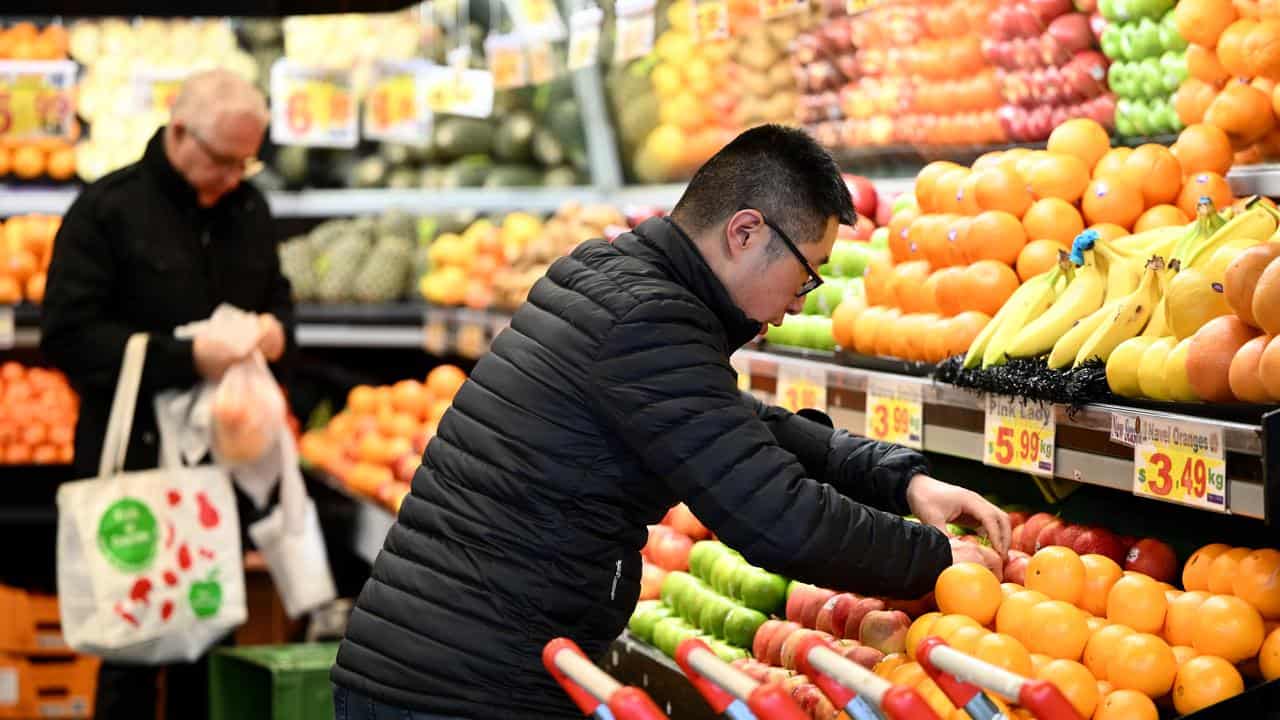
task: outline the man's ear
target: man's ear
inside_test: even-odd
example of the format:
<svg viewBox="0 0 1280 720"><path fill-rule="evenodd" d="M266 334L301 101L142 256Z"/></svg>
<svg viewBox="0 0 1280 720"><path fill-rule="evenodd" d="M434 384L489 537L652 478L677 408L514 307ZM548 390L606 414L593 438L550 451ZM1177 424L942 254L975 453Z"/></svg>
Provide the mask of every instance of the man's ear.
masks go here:
<svg viewBox="0 0 1280 720"><path fill-rule="evenodd" d="M735 259L753 249L757 243L767 242L768 238L766 234L762 232L765 227L758 213L747 210L742 210L735 213L726 224L725 231L728 253L730 257Z"/></svg>

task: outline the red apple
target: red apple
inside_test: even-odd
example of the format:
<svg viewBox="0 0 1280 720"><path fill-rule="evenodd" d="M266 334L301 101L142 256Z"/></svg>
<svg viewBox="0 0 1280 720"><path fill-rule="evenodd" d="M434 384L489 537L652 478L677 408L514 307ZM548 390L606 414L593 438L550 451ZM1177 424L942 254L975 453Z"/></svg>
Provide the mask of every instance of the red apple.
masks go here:
<svg viewBox="0 0 1280 720"><path fill-rule="evenodd" d="M1125 557L1123 568L1143 573L1158 581L1172 583L1178 575L1179 566L1175 552L1167 543L1151 538L1144 538L1133 545Z"/></svg>
<svg viewBox="0 0 1280 720"><path fill-rule="evenodd" d="M806 628L802 628L789 634L782 644L780 651L780 659L782 667L793 670L797 670L796 657L796 652L802 640L808 636L815 635L822 637L829 642L833 639L830 634Z"/></svg>
<svg viewBox="0 0 1280 720"><path fill-rule="evenodd" d="M1058 17L1071 12L1074 8L1073 3L1069 0L1027 0L1027 4L1040 22L1047 23Z"/></svg>
<svg viewBox="0 0 1280 720"><path fill-rule="evenodd" d="M1089 526L1074 524L1069 524L1058 533L1057 539L1058 544L1065 547L1074 549L1077 540L1079 536L1089 529Z"/></svg>
<svg viewBox="0 0 1280 720"><path fill-rule="evenodd" d="M1091 527L1079 536L1073 548L1079 555L1090 554L1099 554L1110 558L1118 564L1123 565L1125 557L1125 550L1119 536L1107 529L1098 527Z"/></svg>
<svg viewBox="0 0 1280 720"><path fill-rule="evenodd" d="M1025 523L1029 516L1027 512L1014 510L1007 513L1011 527L1016 529L1019 526Z"/></svg>
<svg viewBox="0 0 1280 720"><path fill-rule="evenodd" d="M885 610L899 610L905 613L910 617L915 618L932 611L936 609L935 593L931 592L921 597L914 599L904 599L884 598Z"/></svg>
<svg viewBox="0 0 1280 720"><path fill-rule="evenodd" d="M842 176L847 184L856 212L861 216L872 217L876 214L878 199L875 188L871 181L861 175L846 174Z"/></svg>
<svg viewBox="0 0 1280 720"><path fill-rule="evenodd" d="M695 541L707 538L710 534L709 530L699 521L686 504L682 502L671 508L663 522Z"/></svg>
<svg viewBox="0 0 1280 720"><path fill-rule="evenodd" d="M1003 570L1004 581L1013 582L1021 585L1025 585L1027 567L1030 560L1030 556L1020 551L1011 550L1009 554L1009 559L1005 564Z"/></svg>
<svg viewBox="0 0 1280 720"><path fill-rule="evenodd" d="M752 653L757 660L764 661L767 656L767 650L769 642L776 631L786 624L787 621L774 619L770 619L761 624L753 638Z"/></svg>
<svg viewBox="0 0 1280 720"><path fill-rule="evenodd" d="M652 563L645 561L642 565L641 590L639 600L656 599L660 597L660 588L667 575L667 571Z"/></svg>
<svg viewBox="0 0 1280 720"><path fill-rule="evenodd" d="M1010 549L1022 549L1026 524L1024 520L1024 523L1013 526L1010 543Z"/></svg>
<svg viewBox="0 0 1280 720"><path fill-rule="evenodd" d="M425 431L414 434L411 440L413 449L420 459L421 458L433 436Z"/></svg>
<svg viewBox="0 0 1280 720"><path fill-rule="evenodd" d="M868 217L858 214L854 228L852 240L864 242L868 241L875 229L875 225Z"/></svg>
<svg viewBox="0 0 1280 720"><path fill-rule="evenodd" d="M1058 540L1058 535L1067 525L1059 519L1055 518L1043 526L1037 535L1032 553L1033 554L1043 548L1062 544Z"/></svg>
<svg viewBox="0 0 1280 720"><path fill-rule="evenodd" d="M757 656L764 663L771 666L781 666L781 650L783 644L789 636L803 628L797 623L786 621L781 626L775 629L768 641L763 657Z"/></svg>
<svg viewBox="0 0 1280 720"><path fill-rule="evenodd" d="M840 593L831 597L823 606L819 613L815 623L815 629L826 632L836 637L844 637L843 633L850 611L858 604L860 597L851 593Z"/></svg>
<svg viewBox="0 0 1280 720"><path fill-rule="evenodd" d="M650 537L651 543L646 545L649 549L648 553L650 561L668 571L688 570L688 559L693 543L688 536L670 529L667 533L659 532L656 536L652 533Z"/></svg>
<svg viewBox="0 0 1280 720"><path fill-rule="evenodd" d="M874 611L881 611L887 609L884 601L878 598L864 597L859 600L850 610L846 616L845 623L841 628L841 637L857 640L860 636L861 625L867 615Z"/></svg>
<svg viewBox="0 0 1280 720"><path fill-rule="evenodd" d="M817 587L804 583L796 583L788 594L784 612L785 618L790 621L798 622L802 616L802 612L810 594Z"/></svg>
<svg viewBox="0 0 1280 720"><path fill-rule="evenodd" d="M1093 45L1094 39L1088 16L1083 13L1067 13L1053 19L1050 23L1046 32L1055 38L1062 47L1070 54L1080 51L1090 49Z"/></svg>
<svg viewBox="0 0 1280 720"><path fill-rule="evenodd" d="M845 654L846 658L868 669L872 669L884 658L885 654L878 649L861 645L854 649L851 654Z"/></svg>
<svg viewBox="0 0 1280 720"><path fill-rule="evenodd" d="M886 654L905 652L905 638L911 622L905 613L898 611L871 611L863 620L860 628L859 641L864 645L875 648Z"/></svg>
<svg viewBox="0 0 1280 720"><path fill-rule="evenodd" d="M836 593L832 590L815 587L813 592L810 594L801 610L799 621L805 628L814 628L817 620L817 616L823 606Z"/></svg>
<svg viewBox="0 0 1280 720"><path fill-rule="evenodd" d="M1028 553L1034 553L1036 540L1042 528L1048 523L1057 519L1052 514L1041 512L1030 516L1022 527L1023 531L1022 540L1017 549L1021 550Z"/></svg>

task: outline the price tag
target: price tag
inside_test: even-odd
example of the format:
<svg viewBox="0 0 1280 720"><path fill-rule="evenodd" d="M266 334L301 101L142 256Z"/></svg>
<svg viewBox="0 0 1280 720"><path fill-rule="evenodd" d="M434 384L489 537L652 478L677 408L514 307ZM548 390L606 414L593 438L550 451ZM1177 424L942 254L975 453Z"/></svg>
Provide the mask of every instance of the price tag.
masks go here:
<svg viewBox="0 0 1280 720"><path fill-rule="evenodd" d="M450 348L450 337L449 314L438 310L426 310L424 314L423 333L423 348L427 353L438 356L447 354Z"/></svg>
<svg viewBox="0 0 1280 720"><path fill-rule="evenodd" d="M1133 490L1136 495L1168 501L1223 513L1229 512L1227 505L1226 464L1222 428L1188 421L1165 420L1142 417L1138 419L1137 441L1134 446L1134 479Z"/></svg>
<svg viewBox="0 0 1280 720"><path fill-rule="evenodd" d="M760 15L762 19L767 20L773 19L790 15L807 10L808 6L808 0L760 0Z"/></svg>
<svg viewBox="0 0 1280 720"><path fill-rule="evenodd" d="M493 79L493 84L496 89L505 89L521 87L528 84L528 69L521 36L514 34L492 34L485 39L484 45L488 66Z"/></svg>
<svg viewBox="0 0 1280 720"><path fill-rule="evenodd" d="M374 64L369 89L365 96L362 124L364 137L369 139L419 145L425 144L430 139L433 117L426 105L426 95L419 78L428 63L420 60L396 61L381 60Z"/></svg>
<svg viewBox="0 0 1280 720"><path fill-rule="evenodd" d="M0 349L6 350L11 349L15 346L16 338L16 334L14 310L13 306L0 306Z"/></svg>
<svg viewBox="0 0 1280 720"><path fill-rule="evenodd" d="M806 365L783 364L779 366L777 382L777 405L793 412L806 408L813 408L825 412L827 408L827 397L826 374L824 370Z"/></svg>
<svg viewBox="0 0 1280 720"><path fill-rule="evenodd" d="M598 60L599 41L603 18L603 12L599 7L593 6L575 11L570 17L570 35L567 66L571 70L576 70L596 64Z"/></svg>
<svg viewBox="0 0 1280 720"><path fill-rule="evenodd" d="M432 65L426 69L424 79L427 108L435 114L453 114L487 119L492 113L494 98L494 81L492 73L486 70L459 70L455 68Z"/></svg>
<svg viewBox="0 0 1280 720"><path fill-rule="evenodd" d="M358 141L358 124L353 76L350 70L317 68L302 65L287 59L280 59L273 65L270 78L271 122L271 140L277 144L347 148L354 147Z"/></svg>
<svg viewBox="0 0 1280 720"><path fill-rule="evenodd" d="M74 89L78 65L71 61L0 61L0 139L28 139L72 136L75 111Z"/></svg>
<svg viewBox="0 0 1280 720"><path fill-rule="evenodd" d="M553 0L506 0L505 4L513 19L513 26L519 28L521 33L527 38L551 41L561 41L567 36L566 27L557 7Z"/></svg>
<svg viewBox="0 0 1280 720"><path fill-rule="evenodd" d="M1136 417L1130 415L1118 413L1111 413L1110 442L1134 447L1137 442L1137 435L1138 421Z"/></svg>
<svg viewBox="0 0 1280 720"><path fill-rule="evenodd" d="M543 40L532 40L527 49L529 84L540 85L551 81L556 76L555 59L550 42Z"/></svg>
<svg viewBox="0 0 1280 720"><path fill-rule="evenodd" d="M868 382L866 397L866 437L923 450L923 415L922 390L920 385L873 379Z"/></svg>
<svg viewBox="0 0 1280 720"><path fill-rule="evenodd" d="M162 117L168 117L183 82L190 73L189 70L182 69L142 67L134 70L131 79L134 108L138 113L152 113Z"/></svg>
<svg viewBox="0 0 1280 720"><path fill-rule="evenodd" d="M614 62L625 62L648 54L653 49L654 35L654 0L619 0L615 7L616 18Z"/></svg>
<svg viewBox="0 0 1280 720"><path fill-rule="evenodd" d="M983 462L988 465L1053 478L1054 468L1056 421L1052 404L999 395L987 394Z"/></svg>
<svg viewBox="0 0 1280 720"><path fill-rule="evenodd" d="M693 34L695 40L717 40L727 38L729 34L729 17L727 3L723 0L694 0L691 6Z"/></svg>

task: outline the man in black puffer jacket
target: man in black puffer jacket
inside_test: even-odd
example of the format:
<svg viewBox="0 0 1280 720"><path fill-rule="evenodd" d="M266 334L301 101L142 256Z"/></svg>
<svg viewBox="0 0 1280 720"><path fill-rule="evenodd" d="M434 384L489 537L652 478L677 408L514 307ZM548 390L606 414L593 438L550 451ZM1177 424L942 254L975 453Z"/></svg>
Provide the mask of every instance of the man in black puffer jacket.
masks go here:
<svg viewBox="0 0 1280 720"><path fill-rule="evenodd" d="M897 514L913 512L934 526L959 518L983 525L1002 556L1009 538L1008 517L975 494L928 478L923 457L913 451L850 436L778 409L743 401L728 357L769 323L799 311L834 241L838 223L854 220L849 194L831 158L801 131L766 125L743 133L699 170L670 218L647 221L615 242L589 241L552 265L458 393L443 420L352 614L333 673L337 720L377 718L569 718L581 716L541 666L540 649L552 637L568 636L597 658L624 627L638 596L646 528L680 500L751 563L808 582L870 594L922 596L949 563L982 558L975 545L951 542L936 527L904 521Z"/></svg>

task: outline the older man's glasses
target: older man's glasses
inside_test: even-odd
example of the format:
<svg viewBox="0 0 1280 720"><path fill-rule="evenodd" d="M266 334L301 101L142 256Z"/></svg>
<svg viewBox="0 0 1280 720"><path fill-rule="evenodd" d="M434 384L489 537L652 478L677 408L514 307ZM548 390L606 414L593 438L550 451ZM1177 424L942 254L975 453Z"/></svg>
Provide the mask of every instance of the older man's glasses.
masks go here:
<svg viewBox="0 0 1280 720"><path fill-rule="evenodd" d="M193 129L187 127L187 132L214 165L227 172L238 171L243 178L250 178L257 174L264 168L264 164L255 156L247 158L238 158L229 156L217 151Z"/></svg>

